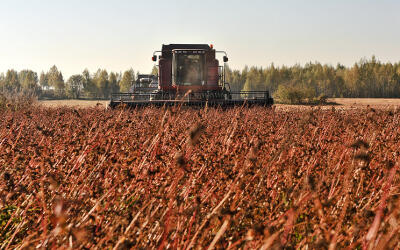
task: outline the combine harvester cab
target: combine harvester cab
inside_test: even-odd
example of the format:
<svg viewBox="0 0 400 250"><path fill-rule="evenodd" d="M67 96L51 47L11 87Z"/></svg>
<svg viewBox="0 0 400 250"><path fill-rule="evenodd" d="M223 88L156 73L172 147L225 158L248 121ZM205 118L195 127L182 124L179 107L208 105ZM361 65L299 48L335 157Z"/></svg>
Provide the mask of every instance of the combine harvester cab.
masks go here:
<svg viewBox="0 0 400 250"><path fill-rule="evenodd" d="M219 65L219 61L216 58L216 53L222 53L224 65L228 60L227 54L223 51L216 51L212 45L202 44L171 44L167 45L163 45L161 51L154 51L152 60L156 62L158 53L158 67L159 71L158 78L152 75L139 75L137 80L133 85L129 93L112 93L109 106L112 108L122 105L129 107L162 106L170 106L178 104L188 106L219 106L224 107L228 106L249 105L256 105L269 106L273 104L273 100L270 95L269 91L231 91L229 83L225 83L225 67Z"/></svg>

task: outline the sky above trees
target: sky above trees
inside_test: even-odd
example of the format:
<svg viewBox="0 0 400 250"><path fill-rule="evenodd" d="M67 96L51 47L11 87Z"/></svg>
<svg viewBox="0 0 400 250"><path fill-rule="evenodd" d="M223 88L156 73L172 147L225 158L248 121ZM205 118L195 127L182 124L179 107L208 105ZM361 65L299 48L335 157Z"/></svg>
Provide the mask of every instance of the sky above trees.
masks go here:
<svg viewBox="0 0 400 250"><path fill-rule="evenodd" d="M170 0L134 1L123 0L109 1L80 1L76 0L64 1L44 1L2 0L0 20L0 71L31 69L38 72L47 71L54 63L62 72L66 78L87 68L92 72L100 68L118 72L133 68L143 73L149 73L154 64L150 59L153 51L161 49L161 44L174 43L211 43L219 50L227 50L231 68L242 69L245 65L266 66L272 63L276 65L291 65L317 61L334 65L339 62L345 65L350 66L361 58L375 56L383 62L398 62L400 57L400 34L397 30L400 25L400 0L358 0L348 1L342 0L330 1L312 0L298 1L294 0L272 1L259 0L247 1L213 1L209 0L197 1Z"/></svg>

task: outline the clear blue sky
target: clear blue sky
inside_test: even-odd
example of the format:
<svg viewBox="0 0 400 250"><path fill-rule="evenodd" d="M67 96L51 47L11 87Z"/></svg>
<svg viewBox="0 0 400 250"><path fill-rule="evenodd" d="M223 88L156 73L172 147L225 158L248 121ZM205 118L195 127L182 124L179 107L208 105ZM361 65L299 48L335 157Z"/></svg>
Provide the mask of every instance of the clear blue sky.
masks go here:
<svg viewBox="0 0 400 250"><path fill-rule="evenodd" d="M400 0L394 0L270 0L227 1L207 0L196 1L164 0L141 0L137 1L121 0L85 0L0 0L0 73L12 68L19 70L28 68L39 72L48 70L54 63L67 77L76 73L80 73L87 67L92 73L99 68L115 71L123 71L131 67L144 73L149 72L154 64L150 59L153 51L161 49L161 44L174 43L211 43L219 50L227 50L230 60L229 64L232 68L241 69L246 65L255 66L302 64L317 61L334 65L339 62L349 66L363 57L369 58L374 55L383 62L400 62Z"/></svg>

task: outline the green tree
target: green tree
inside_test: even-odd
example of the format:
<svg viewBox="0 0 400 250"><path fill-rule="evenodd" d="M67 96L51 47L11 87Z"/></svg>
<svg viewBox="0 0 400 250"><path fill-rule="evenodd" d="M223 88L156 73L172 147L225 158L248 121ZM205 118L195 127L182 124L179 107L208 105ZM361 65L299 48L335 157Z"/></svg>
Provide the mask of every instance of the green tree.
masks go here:
<svg viewBox="0 0 400 250"><path fill-rule="evenodd" d="M79 74L75 74L77 75L73 75L68 79L67 84L66 90L68 98L72 98L76 99L80 98L84 83L85 80L83 76Z"/></svg>
<svg viewBox="0 0 400 250"><path fill-rule="evenodd" d="M95 85L88 69L85 69L82 73L83 78L84 80L83 85L83 89L86 96L92 98L96 96L97 90L96 85Z"/></svg>
<svg viewBox="0 0 400 250"><path fill-rule="evenodd" d="M16 91L20 91L21 86L19 80L17 71L10 69L12 70L8 70L5 77L3 81L3 85L2 87L3 91L11 91L9 92Z"/></svg>
<svg viewBox="0 0 400 250"><path fill-rule="evenodd" d="M130 89L135 79L135 75L133 69L132 69L125 71L120 82L120 91L123 92L128 92Z"/></svg>
<svg viewBox="0 0 400 250"><path fill-rule="evenodd" d="M109 79L108 79L110 91L111 93L115 93L119 92L119 82L118 78L119 78L118 74L117 74L113 72L112 71L109 75Z"/></svg>
<svg viewBox="0 0 400 250"><path fill-rule="evenodd" d="M265 83L265 79L263 75L263 69L261 68L253 67L252 66L246 75L246 80L243 89L244 91L259 90L265 90L266 86Z"/></svg>
<svg viewBox="0 0 400 250"><path fill-rule="evenodd" d="M97 92L97 97L109 98L109 91L108 74L106 70L103 70L99 69L95 74L93 78L93 80L96 86Z"/></svg>
<svg viewBox="0 0 400 250"><path fill-rule="evenodd" d="M0 74L0 91L3 90L3 87L5 83L5 76L3 72L1 73Z"/></svg>
<svg viewBox="0 0 400 250"><path fill-rule="evenodd" d="M65 95L65 85L62 74L57 68L55 65L53 66L52 66L47 74L48 80L49 85L55 89L55 93L57 97L64 97Z"/></svg>
<svg viewBox="0 0 400 250"><path fill-rule="evenodd" d="M21 85L22 90L37 94L39 90L38 79L37 73L32 71L33 70L23 70L18 73L18 77Z"/></svg>
<svg viewBox="0 0 400 250"><path fill-rule="evenodd" d="M158 67L154 65L151 72L152 75L158 75Z"/></svg>
<svg viewBox="0 0 400 250"><path fill-rule="evenodd" d="M47 74L46 74L42 71L40 75L39 81L39 85L40 85L42 89L47 90L49 87L48 79Z"/></svg>

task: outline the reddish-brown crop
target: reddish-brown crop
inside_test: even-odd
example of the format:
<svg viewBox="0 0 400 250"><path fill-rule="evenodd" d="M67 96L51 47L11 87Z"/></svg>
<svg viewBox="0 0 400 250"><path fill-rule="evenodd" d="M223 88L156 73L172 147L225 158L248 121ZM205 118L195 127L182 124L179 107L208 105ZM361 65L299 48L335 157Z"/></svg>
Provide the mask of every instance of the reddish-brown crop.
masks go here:
<svg viewBox="0 0 400 250"><path fill-rule="evenodd" d="M0 248L22 248L26 247L49 248L135 248L182 249L203 247L214 248L277 249L284 248L332 249L345 247L371 249L399 248L400 210L399 189L400 113L396 111L361 109L342 111L333 109L279 110L262 108L206 109L197 110L174 107L169 109L113 110L34 107L17 111L3 110L0 114Z"/></svg>

